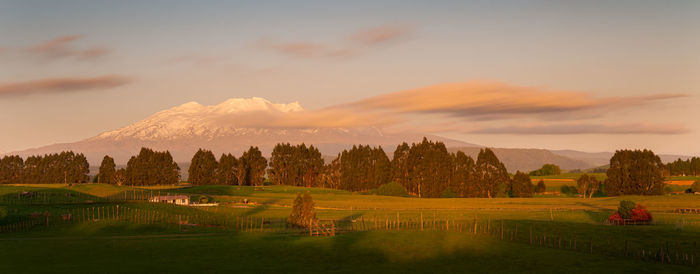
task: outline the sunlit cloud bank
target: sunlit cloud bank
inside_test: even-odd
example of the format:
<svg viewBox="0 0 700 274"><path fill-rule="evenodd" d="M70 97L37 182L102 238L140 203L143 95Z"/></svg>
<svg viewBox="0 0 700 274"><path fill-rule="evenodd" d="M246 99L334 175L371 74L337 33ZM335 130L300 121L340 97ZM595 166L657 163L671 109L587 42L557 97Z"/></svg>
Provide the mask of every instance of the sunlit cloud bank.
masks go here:
<svg viewBox="0 0 700 274"><path fill-rule="evenodd" d="M386 94L369 98L336 107L361 112L378 112L385 116L405 117L410 115L414 120L421 120L423 124L413 123L432 132L450 132L480 134L642 134L683 134L691 131L683 125L673 124L655 124L642 121L635 123L618 123L611 113L620 110L635 110L665 100L675 99L688 96L683 94L659 94L624 97L599 97L583 92L549 90L542 88L515 86L497 82L481 81L474 81L466 83L445 84ZM423 119L419 117L429 115L433 119ZM529 126L522 125L529 122Z"/></svg>
<svg viewBox="0 0 700 274"><path fill-rule="evenodd" d="M684 134L691 131L684 125L662 124L651 124L647 123L635 124L614 124L610 125L596 124L575 124L560 124L532 126L512 126L484 128L468 131L466 133L491 134L506 134L529 135L562 135L585 134L654 134L665 135Z"/></svg>
<svg viewBox="0 0 700 274"><path fill-rule="evenodd" d="M474 81L466 83L439 85L381 95L345 105L349 107L361 109L394 111L398 113L428 113L445 114L450 116L476 120L491 119L506 119L523 117L523 115L534 117L542 117L555 114L568 113L582 113L590 111L597 111L596 115L603 115L607 109L631 107L659 100L670 99L686 96L681 94L668 94L634 97L610 97L598 98L587 93L567 91L552 91L538 88L514 86L496 82Z"/></svg>

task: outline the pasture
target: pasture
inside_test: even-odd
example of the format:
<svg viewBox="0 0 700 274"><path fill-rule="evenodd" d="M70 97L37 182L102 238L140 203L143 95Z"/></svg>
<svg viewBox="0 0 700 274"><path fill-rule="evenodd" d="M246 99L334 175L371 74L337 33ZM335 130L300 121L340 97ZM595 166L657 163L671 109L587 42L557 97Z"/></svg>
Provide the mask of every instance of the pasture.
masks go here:
<svg viewBox="0 0 700 274"><path fill-rule="evenodd" d="M438 198L428 199L382 196L328 189L281 186L252 187L236 186L167 186L146 188L92 184L79 185L0 185L0 208L5 216L0 219L0 240L6 248L0 249L0 258L7 261L0 266L14 272L34 272L40 268L31 264L32 258L41 258L61 270L75 272L117 272L146 270L152 263L169 272L216 271L269 272L304 272L308 271L353 272L359 271L380 272L429 272L444 271L511 272L515 270L556 272L627 271L689 273L698 271L697 242L700 238L700 214L679 214L676 209L700 208L700 195L628 196L585 199L572 197L498 198ZM309 192L314 199L317 217L332 222L336 236L309 237L308 231L286 227L285 222L297 193ZM626 226L608 225L604 222L622 200L632 200L647 207L654 216L652 225ZM214 207L190 207L145 202L148 196L180 194L210 197L220 204ZM275 263L267 263L264 258L274 258Z"/></svg>

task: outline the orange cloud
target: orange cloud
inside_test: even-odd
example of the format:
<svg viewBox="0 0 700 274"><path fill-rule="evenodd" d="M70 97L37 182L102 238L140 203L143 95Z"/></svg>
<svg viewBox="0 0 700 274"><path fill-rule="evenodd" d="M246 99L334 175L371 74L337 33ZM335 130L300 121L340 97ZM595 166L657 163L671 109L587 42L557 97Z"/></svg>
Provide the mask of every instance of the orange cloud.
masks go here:
<svg viewBox="0 0 700 274"><path fill-rule="evenodd" d="M31 94L48 93L65 93L93 89L105 89L117 87L128 83L130 80L122 76L110 75L88 78L54 78L12 83L0 83L0 96L18 96Z"/></svg>
<svg viewBox="0 0 700 274"><path fill-rule="evenodd" d="M580 134L653 134L668 135L683 134L691 132L688 128L682 125L662 124L655 124L644 123L640 124L616 124L612 125L596 124L559 124L549 125L527 126L513 126L485 128L469 131L466 133L489 134L506 134L529 135L557 135Z"/></svg>
<svg viewBox="0 0 700 274"><path fill-rule="evenodd" d="M496 82L478 81L466 82L468 83L445 84L387 94L369 98L342 106L370 110L379 110L403 113L426 113L445 114L453 117L466 118L474 120L491 120L538 116L542 118L556 114L574 115L575 114L602 115L607 109L634 106L652 101L676 98L686 96L681 94L667 94L636 97L619 97L597 98L588 93L567 91L553 91L539 88L514 86ZM561 115L557 118L566 118Z"/></svg>

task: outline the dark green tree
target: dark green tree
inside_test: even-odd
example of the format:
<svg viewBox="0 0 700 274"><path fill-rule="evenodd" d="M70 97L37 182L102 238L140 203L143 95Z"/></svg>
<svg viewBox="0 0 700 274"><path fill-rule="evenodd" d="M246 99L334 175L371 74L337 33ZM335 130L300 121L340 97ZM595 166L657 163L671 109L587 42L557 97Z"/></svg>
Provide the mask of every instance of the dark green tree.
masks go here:
<svg viewBox="0 0 700 274"><path fill-rule="evenodd" d="M0 184L22 183L22 179L24 167L24 163L23 159L19 156L15 155L10 155L0 158Z"/></svg>
<svg viewBox="0 0 700 274"><path fill-rule="evenodd" d="M339 188L352 191L365 191L373 189L389 181L391 171L390 162L386 154L381 147L375 148L361 145L355 146L349 150L344 150L340 155L340 159L339 163L340 167Z"/></svg>
<svg viewBox="0 0 700 274"><path fill-rule="evenodd" d="M107 155L105 155L101 163L97 177L98 179L98 183L107 184L116 184L114 176L116 172L116 166L113 158Z"/></svg>
<svg viewBox="0 0 700 274"><path fill-rule="evenodd" d="M303 144L293 146L288 143L284 144L277 144L273 150L270 161L270 167L268 173L273 184L284 185L303 186L310 187L319 184L319 176L321 173L324 165L322 156L319 150L312 146L307 147Z"/></svg>
<svg viewBox="0 0 700 274"><path fill-rule="evenodd" d="M532 197L534 192L534 185L533 185L529 175L523 172L517 171L512 180L511 187L511 197Z"/></svg>
<svg viewBox="0 0 700 274"><path fill-rule="evenodd" d="M316 218L315 207L313 200L310 194L308 192L303 195L298 194L293 203L292 211L287 219L287 223L292 226L297 227L301 227L308 228L317 222Z"/></svg>
<svg viewBox="0 0 700 274"><path fill-rule="evenodd" d="M244 152L242 156L239 159L238 164L239 178L238 176L239 184L243 185L256 186L262 186L265 179L266 168L267 166L267 161L262 155L258 147L251 146L248 151Z"/></svg>
<svg viewBox="0 0 700 274"><path fill-rule="evenodd" d="M561 170L560 167L554 164L544 164L540 169L533 171L532 171L528 174L531 176L542 176L557 175L561 174Z"/></svg>
<svg viewBox="0 0 700 274"><path fill-rule="evenodd" d="M458 153L452 155L453 163L453 169L451 183L451 188L457 193L458 197L478 197L478 189L476 177L476 164L472 158L461 151L456 152Z"/></svg>
<svg viewBox="0 0 700 274"><path fill-rule="evenodd" d="M222 154L218 163L216 171L217 183L225 185L238 185L238 161L234 155L230 154Z"/></svg>
<svg viewBox="0 0 700 274"><path fill-rule="evenodd" d="M446 188L450 187L451 183L453 167L452 166L452 156L448 153L444 143L428 141L427 138L423 138L422 142L417 144L412 144L408 154L407 163L408 184L405 186L409 193L422 197L441 197Z"/></svg>
<svg viewBox="0 0 700 274"><path fill-rule="evenodd" d="M477 184L479 197L502 197L506 196L506 190L510 178L504 165L496 156L490 148L480 149L476 164Z"/></svg>
<svg viewBox="0 0 700 274"><path fill-rule="evenodd" d="M137 156L132 156L128 162L125 171L125 183L129 185L170 185L178 183L180 179L179 168L173 159L169 151L160 152L147 148L142 148Z"/></svg>
<svg viewBox="0 0 700 274"><path fill-rule="evenodd" d="M664 166L659 157L649 150L618 150L610 160L610 167L607 171L607 179L605 183L605 190L606 194L611 196L626 195L660 195L664 193L664 183L663 174Z"/></svg>
<svg viewBox="0 0 700 274"><path fill-rule="evenodd" d="M208 185L216 183L216 171L218 164L217 160L212 152L208 150L204 150L200 148L194 155L191 161L188 173L188 182L194 185Z"/></svg>
<svg viewBox="0 0 700 274"><path fill-rule="evenodd" d="M546 190L546 186L544 182L544 180L539 180L535 188L535 192L538 193L544 193Z"/></svg>

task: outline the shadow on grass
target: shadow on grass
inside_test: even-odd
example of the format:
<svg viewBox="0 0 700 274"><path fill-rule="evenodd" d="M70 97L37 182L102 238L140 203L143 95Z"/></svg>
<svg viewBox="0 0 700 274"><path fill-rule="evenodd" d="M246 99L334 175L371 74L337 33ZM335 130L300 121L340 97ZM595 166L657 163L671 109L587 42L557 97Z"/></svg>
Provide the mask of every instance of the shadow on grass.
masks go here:
<svg viewBox="0 0 700 274"><path fill-rule="evenodd" d="M2 241L6 248L0 249L0 257L7 259L8 264L3 265L10 273L47 271L46 267L50 265L53 272L93 272L98 269L104 273L140 272L158 265L158 272L177 273L210 272L260 273L477 273L544 272L548 273L645 272L692 273L693 268L644 262L635 260L530 246L451 232L362 232L345 234L334 237L311 237L275 234L229 234L207 235L196 234L171 237L126 238L122 237L106 238L62 239ZM36 258L42 258L42 264L32 263Z"/></svg>

